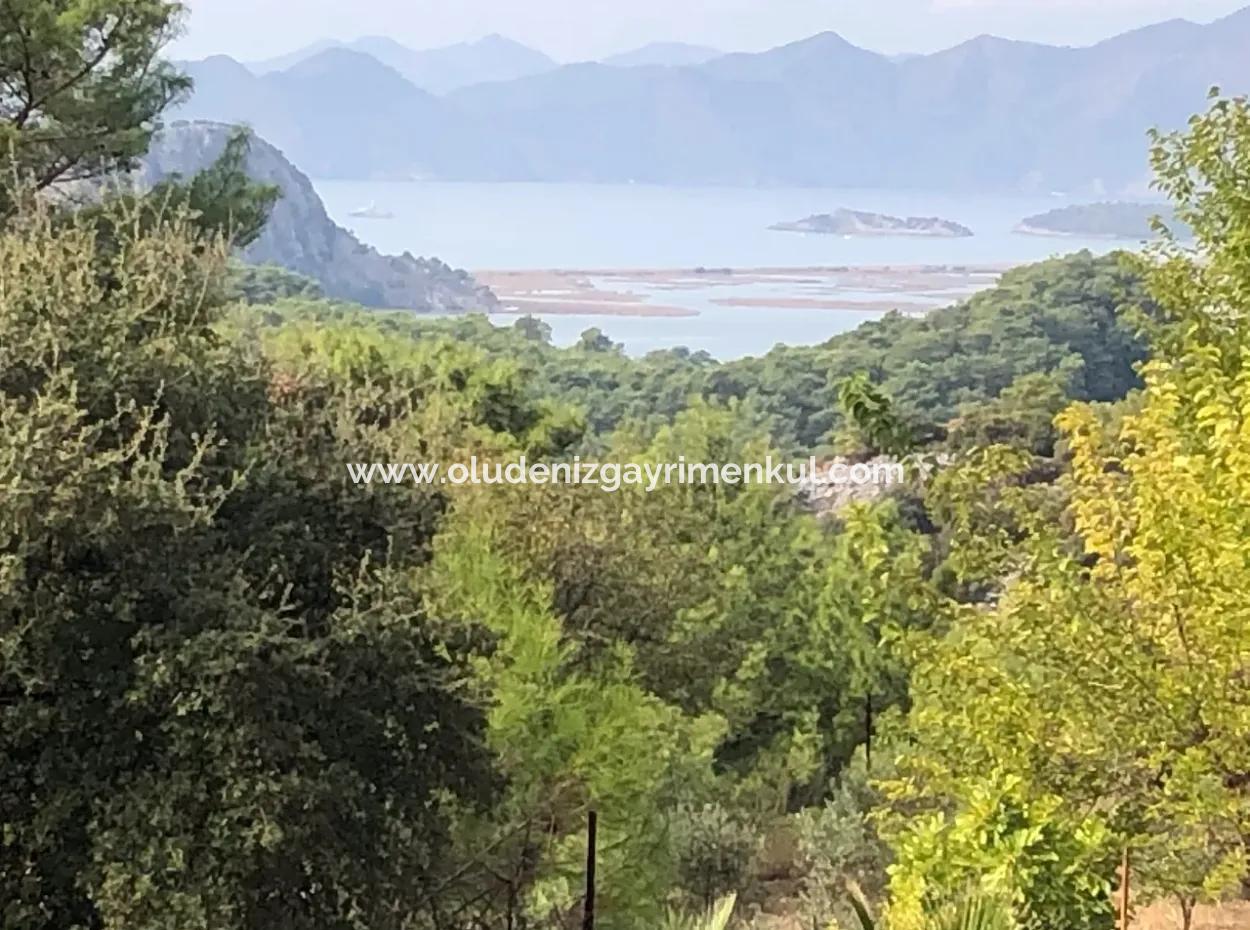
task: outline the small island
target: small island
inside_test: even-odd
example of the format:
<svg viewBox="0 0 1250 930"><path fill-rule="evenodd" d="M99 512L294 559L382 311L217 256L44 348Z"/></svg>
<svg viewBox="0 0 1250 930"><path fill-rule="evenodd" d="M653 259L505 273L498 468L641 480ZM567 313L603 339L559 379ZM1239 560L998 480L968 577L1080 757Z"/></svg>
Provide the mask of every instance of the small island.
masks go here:
<svg viewBox="0 0 1250 930"><path fill-rule="evenodd" d="M1176 222L1168 205L1160 203L1104 202L1100 203L1068 206L1024 219L1015 229L1017 233L1042 236L1095 238L1139 241L1157 238L1151 223L1154 217L1161 217L1179 237L1187 238L1191 231Z"/></svg>
<svg viewBox="0 0 1250 930"><path fill-rule="evenodd" d="M935 217L910 217L904 218L875 213L844 209L840 209L833 213L815 215L793 222L780 223L768 228L779 231L848 236L908 236L958 238L974 236L973 231L961 224Z"/></svg>

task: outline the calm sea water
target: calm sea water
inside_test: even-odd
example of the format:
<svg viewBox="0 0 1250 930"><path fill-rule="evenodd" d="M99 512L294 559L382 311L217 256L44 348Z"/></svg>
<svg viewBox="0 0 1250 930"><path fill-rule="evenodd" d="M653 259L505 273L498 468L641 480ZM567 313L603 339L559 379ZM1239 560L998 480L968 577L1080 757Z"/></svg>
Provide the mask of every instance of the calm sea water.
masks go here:
<svg viewBox="0 0 1250 930"><path fill-rule="evenodd" d="M675 188L640 185L425 183L319 181L314 183L332 217L384 252L437 256L452 265L473 270L523 269L738 268L852 265L977 264L1034 261L1084 248L1103 253L1116 246L1104 240L1050 239L1014 234L1011 229L1025 217L1072 202L1063 196L995 197L896 191L804 189ZM634 354L681 344L723 358L761 354L777 343L816 344L880 315L877 311L726 308L710 303L713 294L691 290L678 297L700 313L686 318L629 318L547 315L556 343L571 344L586 327L598 326ZM977 234L971 238L845 238L769 231L770 225L841 207L905 216L935 216L965 224ZM351 211L371 205L392 212L394 220L352 218Z"/></svg>

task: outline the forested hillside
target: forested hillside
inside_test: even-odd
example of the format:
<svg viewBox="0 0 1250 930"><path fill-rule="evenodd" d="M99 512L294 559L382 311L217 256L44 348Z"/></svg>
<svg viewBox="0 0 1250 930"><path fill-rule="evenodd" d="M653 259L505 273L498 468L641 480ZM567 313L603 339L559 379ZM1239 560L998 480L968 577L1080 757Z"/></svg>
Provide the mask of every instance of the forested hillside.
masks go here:
<svg viewBox="0 0 1250 930"><path fill-rule="evenodd" d="M1069 257L1009 271L996 287L919 320L895 313L815 347L777 347L765 356L726 363L682 349L655 352L633 361L597 329L588 331L576 347L555 349L542 322L525 316L508 329L499 329L480 316L454 320L424 320L401 314L363 314L344 304L272 297L271 319L311 322L349 321L391 339L416 340L441 337L470 344L490 356L526 370L532 395L557 398L581 409L593 439L632 421L652 430L668 423L695 398L737 408L755 418L786 451L796 454L825 450L842 421L836 398L843 379L865 371L923 433L937 435L966 408L995 399L1018 381L1044 376L1064 398L1104 401L1120 399L1139 384L1134 368L1147 354L1137 317L1120 311L1133 306L1148 318L1154 311L1135 268L1125 254L1096 258L1082 252Z"/></svg>
<svg viewBox="0 0 1250 930"><path fill-rule="evenodd" d="M66 2L66 15L51 19L0 3L0 84L13 89L0 128L18 158L0 190L0 925L27 930L478 930L484 928L884 927L888 930L1107 930L1119 864L1130 863L1133 908L1168 899L1190 917L1201 904L1236 900L1250 887L1250 315L1250 103L1215 97L1185 132L1155 139L1156 179L1197 246L1166 240L1144 258L1077 256L1012 272L999 287L920 322L893 317L821 346L728 365L676 351L632 362L594 330L575 349L554 350L535 319L503 332L470 318L435 323L319 299L295 276L240 274L229 256L259 237L276 195L225 158L198 175L80 209L39 194L62 179L133 167L185 82L157 61L180 10L164 0ZM821 447L856 457L901 458L913 477L872 500L817 516L787 486L731 483L642 486L358 483L349 462L566 462L580 455L621 463L786 461ZM595 907L587 917L587 821L597 815ZM15 41L38 66L10 67Z"/></svg>

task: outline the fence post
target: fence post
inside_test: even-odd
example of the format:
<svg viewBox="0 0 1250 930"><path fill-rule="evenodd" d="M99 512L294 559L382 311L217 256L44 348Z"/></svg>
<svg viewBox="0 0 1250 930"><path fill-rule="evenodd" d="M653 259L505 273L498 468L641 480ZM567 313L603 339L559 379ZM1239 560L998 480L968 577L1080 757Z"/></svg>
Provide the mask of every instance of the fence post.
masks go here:
<svg viewBox="0 0 1250 930"><path fill-rule="evenodd" d="M597 812L593 809L588 812L587 830L586 883L583 914L582 930L594 930L595 914L596 856Z"/></svg>
<svg viewBox="0 0 1250 930"><path fill-rule="evenodd" d="M867 773L871 776L872 762L873 717L872 692L869 690L866 696L865 703L865 760Z"/></svg>
<svg viewBox="0 0 1250 930"><path fill-rule="evenodd" d="M1120 903L1120 930L1129 930L1130 924L1130 890L1131 860L1129 847L1127 846L1123 850Z"/></svg>

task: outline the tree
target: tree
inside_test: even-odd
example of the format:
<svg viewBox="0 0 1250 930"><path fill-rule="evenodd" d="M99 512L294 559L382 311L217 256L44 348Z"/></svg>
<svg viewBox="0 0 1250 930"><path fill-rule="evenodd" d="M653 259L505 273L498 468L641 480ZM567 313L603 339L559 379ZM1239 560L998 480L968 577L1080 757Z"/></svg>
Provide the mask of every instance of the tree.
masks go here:
<svg viewBox="0 0 1250 930"><path fill-rule="evenodd" d="M1058 436L1054 424L1055 417L1068 405L1069 399L1060 378L1051 373L1034 373L1017 378L998 398L979 404L967 406L949 426L947 445L958 452L998 445L1008 445L1046 457L1052 456Z"/></svg>
<svg viewBox="0 0 1250 930"><path fill-rule="evenodd" d="M580 350L591 353L615 353L620 351L620 346L614 342L597 327L591 327L583 332L580 337L577 346Z"/></svg>
<svg viewBox="0 0 1250 930"><path fill-rule="evenodd" d="M100 200L63 213L63 220L75 223L89 221L97 231L101 255L107 255L115 251L126 232L117 228L117 222L141 225L149 229L159 228L172 216L182 217L194 226L200 243L226 242L235 250L243 249L260 235L281 192L278 187L250 180L247 173L247 158L250 146L250 134L245 128L232 132L220 156L210 165L189 178L172 174L148 191L104 191Z"/></svg>
<svg viewBox="0 0 1250 930"><path fill-rule="evenodd" d="M598 901L603 925L628 928L656 919L676 874L665 818L683 802L703 799L711 782L712 747L722 727L714 717L692 718L637 685L627 650L618 650L591 669L579 669L559 618L551 612L551 586L542 578L531 578L505 555L499 526L488 509L473 509L473 518L452 519L439 538L430 576L431 610L449 619L486 625L494 644L477 662L478 683L489 697L488 740L508 781L505 794L487 814L462 820L461 845L476 874L494 876L493 885L503 885L500 901L483 906L481 888L470 891L485 925L551 926L568 923L579 903L586 851L584 825L588 809L599 811L599 874L606 877Z"/></svg>
<svg viewBox="0 0 1250 930"><path fill-rule="evenodd" d="M911 428L898 414L890 398L874 385L867 373L860 372L841 381L837 392L838 404L847 422L847 432L851 434L845 441L854 446L854 453L868 456L885 455L901 456L910 451L916 441Z"/></svg>
<svg viewBox="0 0 1250 930"><path fill-rule="evenodd" d="M214 930L408 928L430 913L449 845L448 803L472 806L489 794L492 768L479 743L483 715L459 690L466 671L460 650L437 635L411 582L442 504L432 488L357 488L342 471L345 460L400 453L408 420L440 406L433 390L402 393L267 361L217 329L225 287L225 242L201 239L192 220L176 211L151 225L115 219L116 247L104 252L94 218L54 222L45 214L16 214L0 236L0 744L0 922L7 926Z"/></svg>
<svg viewBox="0 0 1250 930"><path fill-rule="evenodd" d="M552 336L552 330L550 326L538 318L527 314L516 321L513 328L526 339L545 344L549 344Z"/></svg>
<svg viewBox="0 0 1250 930"><path fill-rule="evenodd" d="M1250 168L1250 104L1219 99L1184 132L1158 137L1153 154L1159 184L1198 239L1191 248L1169 238L1139 268L1164 320L1154 328L1155 357L1142 368L1144 387L1135 405L1116 420L1085 404L1068 409L1058 420L1072 459L1065 483L1069 524L1027 518L1012 576L995 608L960 610L948 636L921 648L913 681L915 704L908 721L914 742L897 787L899 800L944 804L967 798L986 772L1005 772L1031 802L1059 798L1055 816L1108 828L1107 840L1135 848L1149 894L1214 897L1243 882L1250 871L1250 674L1246 658L1250 640L1250 476L1250 211L1243 190Z"/></svg>
<svg viewBox="0 0 1250 930"><path fill-rule="evenodd" d="M128 167L146 150L163 111L189 91L190 81L158 58L160 51L179 29L184 10L183 4L169 0L5 0L0 6L0 152L6 166L0 174L0 220L12 211L14 182L41 190L58 182L85 179Z"/></svg>
<svg viewBox="0 0 1250 930"><path fill-rule="evenodd" d="M218 235L224 236L236 250L246 248L260 235L281 192L277 186L257 183L248 178L247 165L251 137L246 129L237 129L231 133L220 156L210 165L188 179L175 174L158 183L144 198L149 209L161 211L185 211L208 238Z"/></svg>
<svg viewBox="0 0 1250 930"><path fill-rule="evenodd" d="M914 819L896 839L897 862L889 868L890 880L889 926L898 930L924 930L944 902L970 889L1009 903L1019 916L1020 926L1085 930L1105 930L1112 916L1109 874L1114 853L1106 839L1106 827L1095 818L1073 819L1060 797L1032 794L1018 777L993 771L982 774L966 793L954 811L940 811Z"/></svg>

